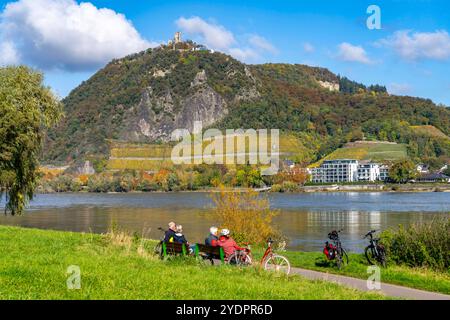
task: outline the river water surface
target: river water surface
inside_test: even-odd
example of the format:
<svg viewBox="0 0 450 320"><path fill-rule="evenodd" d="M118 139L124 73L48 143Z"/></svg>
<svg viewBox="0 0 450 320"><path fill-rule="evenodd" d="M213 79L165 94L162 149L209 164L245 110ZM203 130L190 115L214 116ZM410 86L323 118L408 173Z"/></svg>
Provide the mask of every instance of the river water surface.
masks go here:
<svg viewBox="0 0 450 320"><path fill-rule="evenodd" d="M269 194L271 207L282 211L274 222L289 239L288 250L318 251L322 248L328 232L334 229L344 229L342 238L345 247L354 252L361 252L366 242L362 237L368 230L395 227L400 224L407 225L411 223L428 221L436 217L450 214L450 193L383 193L341 192L337 193ZM106 232L113 222L125 229L141 233L145 230L147 236L156 239L160 237L159 226L164 227L172 220L184 226L185 235L190 242L201 242L206 236L210 225L215 223L209 218L212 202L208 193L140 193L118 194L94 194L90 193L44 194L35 197L24 215L15 217L0 215L0 224L47 229L102 233ZM4 207L4 202L0 202L0 207Z"/></svg>

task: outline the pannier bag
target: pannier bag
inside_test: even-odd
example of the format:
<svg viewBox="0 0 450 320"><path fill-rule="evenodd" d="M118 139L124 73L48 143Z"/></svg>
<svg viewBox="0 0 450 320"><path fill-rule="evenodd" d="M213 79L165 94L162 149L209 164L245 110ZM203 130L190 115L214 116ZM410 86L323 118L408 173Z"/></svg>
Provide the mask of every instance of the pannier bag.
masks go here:
<svg viewBox="0 0 450 320"><path fill-rule="evenodd" d="M323 252L329 260L333 260L335 258L336 248L333 244L326 242Z"/></svg>

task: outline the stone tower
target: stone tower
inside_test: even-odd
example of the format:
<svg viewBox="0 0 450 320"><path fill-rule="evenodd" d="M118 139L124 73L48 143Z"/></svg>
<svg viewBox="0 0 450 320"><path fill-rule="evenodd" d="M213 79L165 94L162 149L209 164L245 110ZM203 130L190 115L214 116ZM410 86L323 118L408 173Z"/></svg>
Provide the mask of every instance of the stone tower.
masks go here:
<svg viewBox="0 0 450 320"><path fill-rule="evenodd" d="M181 32L176 32L174 38L174 43L177 44L183 41L182 40Z"/></svg>

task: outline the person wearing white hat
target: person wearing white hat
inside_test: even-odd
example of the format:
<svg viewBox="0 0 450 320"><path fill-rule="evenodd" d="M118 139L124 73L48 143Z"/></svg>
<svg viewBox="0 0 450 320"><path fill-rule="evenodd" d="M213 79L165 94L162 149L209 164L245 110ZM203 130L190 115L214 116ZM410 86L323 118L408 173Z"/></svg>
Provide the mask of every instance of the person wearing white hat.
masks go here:
<svg viewBox="0 0 450 320"><path fill-rule="evenodd" d="M236 250L244 250L244 248L239 247L235 241L235 240L230 237L231 233L229 229L222 229L220 235L221 233L218 243L217 241L217 245L223 248L225 255L226 259L227 258L233 254Z"/></svg>

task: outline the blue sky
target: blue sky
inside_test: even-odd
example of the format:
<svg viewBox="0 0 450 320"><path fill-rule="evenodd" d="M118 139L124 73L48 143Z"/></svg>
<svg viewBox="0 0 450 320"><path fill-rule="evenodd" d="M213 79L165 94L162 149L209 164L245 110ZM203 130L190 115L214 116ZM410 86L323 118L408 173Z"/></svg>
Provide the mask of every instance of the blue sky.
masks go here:
<svg viewBox="0 0 450 320"><path fill-rule="evenodd" d="M366 84L379 83L387 86L392 93L424 97L450 106L450 4L446 1L419 0L415 1L366 1L362 0L348 1L232 1L153 1L131 0L90 1L91 5L79 6L80 2L69 0L20 0L13 6L6 6L10 1L0 0L0 64L26 63L44 71L47 83L63 98L82 81L88 78L111 59L166 41L178 30L183 31L184 37L205 43L211 48L226 52L247 63L279 62L307 64L329 68L333 72ZM368 5L378 5L381 10L381 30L369 30L366 25ZM100 8L110 8L106 12Z"/></svg>

